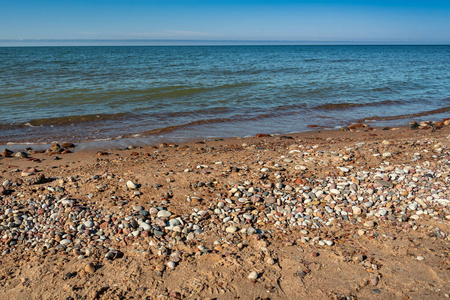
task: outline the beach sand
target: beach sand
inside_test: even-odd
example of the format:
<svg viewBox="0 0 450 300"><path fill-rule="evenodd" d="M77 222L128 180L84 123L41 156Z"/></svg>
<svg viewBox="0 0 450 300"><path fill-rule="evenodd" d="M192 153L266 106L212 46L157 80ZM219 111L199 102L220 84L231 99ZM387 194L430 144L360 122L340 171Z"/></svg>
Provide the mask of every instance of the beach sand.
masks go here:
<svg viewBox="0 0 450 300"><path fill-rule="evenodd" d="M30 153L28 158L0 157L1 204L0 209L0 299L446 299L450 295L449 190L450 160L449 146L450 126L438 130L401 127L389 130L360 128L350 131L315 131L288 135L196 141L178 145L168 144L121 150L77 151L76 147L68 154Z"/></svg>

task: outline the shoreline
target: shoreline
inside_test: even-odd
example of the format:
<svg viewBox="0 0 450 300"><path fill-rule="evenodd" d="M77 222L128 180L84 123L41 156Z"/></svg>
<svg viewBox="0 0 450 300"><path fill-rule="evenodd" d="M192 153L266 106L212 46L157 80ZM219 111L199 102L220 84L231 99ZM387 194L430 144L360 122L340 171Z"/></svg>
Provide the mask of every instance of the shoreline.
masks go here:
<svg viewBox="0 0 450 300"><path fill-rule="evenodd" d="M14 151L23 150L29 148L40 151L49 149L52 144L72 143L77 146L73 148L75 151L82 150L99 150L122 149L129 147L137 147L154 146L166 143L183 144L201 141L228 140L229 139L246 139L261 135L275 137L294 135L299 135L313 133L320 133L324 132L332 134L343 131L360 132L366 132L379 131L385 129L390 130L407 129L411 128L412 121L409 125L404 124L391 127L389 126L372 126L362 122L364 120L357 120L362 123L355 123L339 128L329 128L319 125L308 125L305 131L301 131L288 133L280 133L260 132L254 135L240 136L233 136L187 137L153 136L137 134L129 134L123 137L117 138L112 138L81 142L77 142L72 139L60 140L45 143L21 142L8 142L0 145L0 149L8 149ZM438 124L438 128L450 125L450 121L447 117L440 121L423 121L418 124L417 130L427 129L431 129Z"/></svg>
<svg viewBox="0 0 450 300"><path fill-rule="evenodd" d="M424 122L422 118L430 116L434 123L445 121L450 108L449 106L431 110L392 116L373 116L362 118L352 118L347 121L339 120L319 115L310 122L294 127L291 122L279 123L277 118L294 114L289 112L282 114L266 115L240 120L236 123L230 118L207 119L194 121L184 124L173 125L147 130L144 125L134 129L141 131L123 130L129 125L132 129L134 125L126 124L127 120L119 120L124 113L108 115L118 119L118 123L123 122L122 128L114 128L90 122L105 116L98 114L79 116L60 117L45 119L49 124L42 125L43 120L35 120L37 125L32 125L33 121L21 124L14 124L10 125L0 124L1 132L6 131L6 137L0 138L0 146L11 146L15 148L32 146L43 147L54 143L67 142L77 143L88 149L122 146L126 144L133 145L152 145L163 142L171 142L180 143L205 138L226 138L235 137L235 132L241 132L244 137L249 137L260 133L256 128L261 127L261 132L278 135L306 132L318 129L330 131L349 126L353 123L360 123L369 124L368 127L393 127L406 126L405 122ZM338 104L322 104L332 110L331 114L339 112L345 107L373 106L369 104L357 105L353 103L342 103ZM87 138L72 132L82 132L84 127L90 129L90 137ZM267 125L261 126L261 118L267 118L268 123L273 124L274 129ZM204 137L203 132L213 132L214 136ZM74 119L83 121L76 123L71 123ZM82 120L88 117L90 121L86 123ZM395 101L383 101L384 102L395 103ZM72 136L64 139L63 136ZM20 137L24 135L28 138Z"/></svg>

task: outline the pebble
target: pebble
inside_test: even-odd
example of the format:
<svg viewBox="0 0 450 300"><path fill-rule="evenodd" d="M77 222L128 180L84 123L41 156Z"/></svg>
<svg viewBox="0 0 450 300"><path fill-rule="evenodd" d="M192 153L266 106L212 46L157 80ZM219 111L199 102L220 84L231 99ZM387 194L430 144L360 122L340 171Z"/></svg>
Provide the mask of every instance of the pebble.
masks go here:
<svg viewBox="0 0 450 300"><path fill-rule="evenodd" d="M259 276L259 275L256 271L252 271L248 276L248 279L252 280L256 280Z"/></svg>
<svg viewBox="0 0 450 300"><path fill-rule="evenodd" d="M375 222L370 220L368 222L367 220L364 224L364 227L369 228L373 228L375 226Z"/></svg>
<svg viewBox="0 0 450 300"><path fill-rule="evenodd" d="M86 265L85 266L84 270L88 273L94 273L96 270L96 266L95 268L94 264L90 263Z"/></svg>
<svg viewBox="0 0 450 300"><path fill-rule="evenodd" d="M377 286L379 282L379 278L380 277L377 276L373 277L370 281L371 285L373 286Z"/></svg>
<svg viewBox="0 0 450 300"><path fill-rule="evenodd" d="M361 208L360 208L357 206L352 206L352 211L354 215L360 215L362 212Z"/></svg>
<svg viewBox="0 0 450 300"><path fill-rule="evenodd" d="M226 232L229 233L234 233L239 229L235 226L230 226L226 228Z"/></svg>
<svg viewBox="0 0 450 300"><path fill-rule="evenodd" d="M153 228L152 227L150 224L143 222L140 224L140 227L145 231L149 231Z"/></svg>
<svg viewBox="0 0 450 300"><path fill-rule="evenodd" d="M157 213L157 217L160 218L164 218L162 219L168 218L173 214L169 211L165 210L161 210Z"/></svg>
<svg viewBox="0 0 450 300"><path fill-rule="evenodd" d="M129 189L137 189L137 185L132 181L127 181L127 182L126 184Z"/></svg>
<svg viewBox="0 0 450 300"><path fill-rule="evenodd" d="M346 173L350 171L350 169L346 167L339 167L339 168L342 172Z"/></svg>
<svg viewBox="0 0 450 300"><path fill-rule="evenodd" d="M69 239L64 239L60 241L60 244L64 246L72 243L73 242Z"/></svg>
<svg viewBox="0 0 450 300"><path fill-rule="evenodd" d="M340 193L341 192L337 189L330 189L330 193L332 194L339 195Z"/></svg>

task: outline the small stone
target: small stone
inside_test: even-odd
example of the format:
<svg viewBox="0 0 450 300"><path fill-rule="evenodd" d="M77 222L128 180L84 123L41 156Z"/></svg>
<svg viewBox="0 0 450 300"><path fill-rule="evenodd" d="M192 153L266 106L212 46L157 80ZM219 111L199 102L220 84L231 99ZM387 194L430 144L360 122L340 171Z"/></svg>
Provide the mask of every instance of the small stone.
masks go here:
<svg viewBox="0 0 450 300"><path fill-rule="evenodd" d="M85 268L84 268L87 273L94 273L96 270L95 266L93 265L95 264L90 263L86 265Z"/></svg>
<svg viewBox="0 0 450 300"><path fill-rule="evenodd" d="M76 146L72 143L68 142L64 143L62 143L61 146L63 148L73 148Z"/></svg>
<svg viewBox="0 0 450 300"><path fill-rule="evenodd" d="M259 276L257 272L256 271L252 271L248 276L248 279L252 280L256 280Z"/></svg>
<svg viewBox="0 0 450 300"><path fill-rule="evenodd" d="M369 228L373 228L375 226L375 222L370 220L368 222L367 220L364 224L365 227Z"/></svg>
<svg viewBox="0 0 450 300"><path fill-rule="evenodd" d="M416 259L420 261L424 260L425 258L422 256L417 256Z"/></svg>
<svg viewBox="0 0 450 300"><path fill-rule="evenodd" d="M333 246L334 244L334 242L330 240L324 240L325 244L327 244L329 246Z"/></svg>
<svg viewBox="0 0 450 300"><path fill-rule="evenodd" d="M359 263L365 260L365 258L361 253L357 253L359 254L355 254L353 257L353 261L356 263Z"/></svg>
<svg viewBox="0 0 450 300"><path fill-rule="evenodd" d="M114 259L115 255L115 253L111 251L107 253L106 253L104 257L107 259L112 260Z"/></svg>
<svg viewBox="0 0 450 300"><path fill-rule="evenodd" d="M361 208L360 208L357 206L352 206L352 209L353 215L360 215L362 212Z"/></svg>
<svg viewBox="0 0 450 300"><path fill-rule="evenodd" d="M410 210L417 210L418 206L418 203L416 202L412 202L414 203L409 204L409 206L408 206Z"/></svg>
<svg viewBox="0 0 450 300"><path fill-rule="evenodd" d="M339 195L340 193L340 191L336 189L330 189L330 193L332 194Z"/></svg>
<svg viewBox="0 0 450 300"><path fill-rule="evenodd" d="M133 182L131 181L127 181L127 182L126 184L129 189L137 189L137 185Z"/></svg>
<svg viewBox="0 0 450 300"><path fill-rule="evenodd" d="M64 239L60 241L60 244L64 246L65 245L67 245L73 242L69 239Z"/></svg>
<svg viewBox="0 0 450 300"><path fill-rule="evenodd" d="M381 185L385 187L392 188L393 186L394 185L390 182L384 180L378 179L374 181L376 182L374 183Z"/></svg>
<svg viewBox="0 0 450 300"><path fill-rule="evenodd" d="M158 264L155 266L155 270L157 271L161 271L160 272L164 271L166 267L165 266L164 264Z"/></svg>
<svg viewBox="0 0 450 300"><path fill-rule="evenodd" d="M295 273L294 272L294 276L299 277L303 279L305 276L306 278L307 273L304 271L299 271Z"/></svg>
<svg viewBox="0 0 450 300"><path fill-rule="evenodd" d="M379 279L376 275L376 277L373 277L370 282L371 282L372 287L373 286L377 286L379 281Z"/></svg>
<svg viewBox="0 0 450 300"><path fill-rule="evenodd" d="M226 230L227 233L235 233L238 229L237 227L232 225L232 226L227 227Z"/></svg>
<svg viewBox="0 0 450 300"><path fill-rule="evenodd" d="M133 207L133 211L134 210L138 212L144 209L142 206L138 205L134 205Z"/></svg>
<svg viewBox="0 0 450 300"><path fill-rule="evenodd" d="M140 224L140 227L145 231L150 231L152 227L151 226L150 224L143 222Z"/></svg>
<svg viewBox="0 0 450 300"><path fill-rule="evenodd" d="M271 257L270 256L266 258L265 262L269 265L273 265L275 264L275 260Z"/></svg>
<svg viewBox="0 0 450 300"><path fill-rule="evenodd" d="M159 218L166 219L164 218L168 218L173 214L169 211L165 210L161 210L157 213L157 217Z"/></svg>
<svg viewBox="0 0 450 300"><path fill-rule="evenodd" d="M167 267L171 269L174 269L176 265L177 264L173 261L169 261L167 264Z"/></svg>

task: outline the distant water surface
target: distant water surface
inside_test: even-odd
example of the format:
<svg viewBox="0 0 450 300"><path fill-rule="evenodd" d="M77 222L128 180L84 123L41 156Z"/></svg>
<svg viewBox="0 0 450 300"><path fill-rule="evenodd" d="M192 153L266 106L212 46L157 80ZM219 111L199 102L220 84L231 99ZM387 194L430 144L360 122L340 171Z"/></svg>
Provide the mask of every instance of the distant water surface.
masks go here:
<svg viewBox="0 0 450 300"><path fill-rule="evenodd" d="M48 143L54 141L87 141L142 137L150 142L163 139L174 140L190 138L244 136L260 133L276 133L283 134L308 130L308 125L320 125L326 128L335 128L355 122L373 122L377 125L390 125L405 124L412 119L437 119L450 116L450 46L176 46L94 47L0 47L0 143Z"/></svg>

